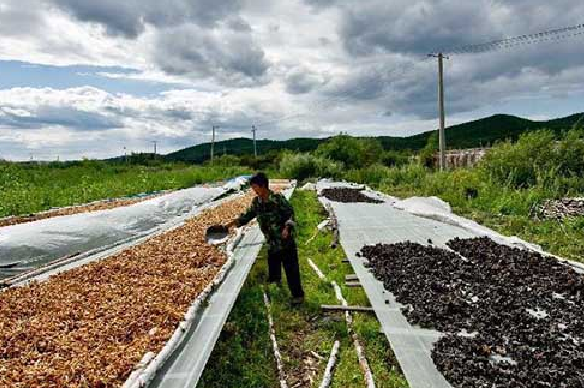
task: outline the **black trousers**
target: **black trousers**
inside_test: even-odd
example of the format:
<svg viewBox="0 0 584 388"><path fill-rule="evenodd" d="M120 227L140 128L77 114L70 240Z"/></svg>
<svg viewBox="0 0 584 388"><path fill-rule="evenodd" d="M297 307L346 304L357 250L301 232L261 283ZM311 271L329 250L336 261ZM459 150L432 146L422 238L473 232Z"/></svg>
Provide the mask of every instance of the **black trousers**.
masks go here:
<svg viewBox="0 0 584 388"><path fill-rule="evenodd" d="M304 292L301 283L299 267L298 252L296 246L290 246L278 251L269 251L268 254L269 282L280 282L282 277L281 268L283 266L285 270L287 279L288 286L293 297L304 297Z"/></svg>

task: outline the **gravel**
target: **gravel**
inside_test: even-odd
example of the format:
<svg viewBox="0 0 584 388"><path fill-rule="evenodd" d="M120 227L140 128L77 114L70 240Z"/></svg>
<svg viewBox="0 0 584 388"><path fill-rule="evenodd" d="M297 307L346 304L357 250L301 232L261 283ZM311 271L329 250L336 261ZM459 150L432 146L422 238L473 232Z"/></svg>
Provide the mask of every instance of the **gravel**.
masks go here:
<svg viewBox="0 0 584 388"><path fill-rule="evenodd" d="M548 387L571 388L584 387L584 277L555 259L532 252L497 244L488 238L453 239L447 243L453 251L408 242L389 245L364 246L360 254L368 259L374 275L384 283L384 287L395 294L397 301L405 305L403 313L411 324L439 330L446 335L434 345L432 357L439 370L454 387Z"/></svg>

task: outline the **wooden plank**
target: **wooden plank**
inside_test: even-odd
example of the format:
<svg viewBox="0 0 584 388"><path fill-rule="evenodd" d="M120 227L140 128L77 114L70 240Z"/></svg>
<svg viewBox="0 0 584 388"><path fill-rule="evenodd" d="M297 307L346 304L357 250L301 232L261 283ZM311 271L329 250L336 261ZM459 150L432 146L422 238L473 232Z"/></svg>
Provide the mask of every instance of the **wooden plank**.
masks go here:
<svg viewBox="0 0 584 388"><path fill-rule="evenodd" d="M348 281L344 284L348 287L360 287L362 286L360 282L358 281Z"/></svg>
<svg viewBox="0 0 584 388"><path fill-rule="evenodd" d="M374 313L374 309L370 307L360 306L354 306L332 305L321 305L321 309L325 311L341 311L362 312L369 312Z"/></svg>
<svg viewBox="0 0 584 388"><path fill-rule="evenodd" d="M356 274L350 274L345 276L345 280L348 282L349 281L358 281L358 278Z"/></svg>

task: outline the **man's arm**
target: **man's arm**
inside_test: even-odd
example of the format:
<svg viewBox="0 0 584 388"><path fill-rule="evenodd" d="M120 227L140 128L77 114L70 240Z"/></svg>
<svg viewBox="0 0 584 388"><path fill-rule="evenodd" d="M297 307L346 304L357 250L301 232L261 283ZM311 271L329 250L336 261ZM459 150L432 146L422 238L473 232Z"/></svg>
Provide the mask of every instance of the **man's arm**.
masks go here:
<svg viewBox="0 0 584 388"><path fill-rule="evenodd" d="M227 225L228 227L239 226L243 226L247 224L257 216L257 209L255 203L255 201L252 201L252 203L250 207L243 213L237 218L233 220Z"/></svg>

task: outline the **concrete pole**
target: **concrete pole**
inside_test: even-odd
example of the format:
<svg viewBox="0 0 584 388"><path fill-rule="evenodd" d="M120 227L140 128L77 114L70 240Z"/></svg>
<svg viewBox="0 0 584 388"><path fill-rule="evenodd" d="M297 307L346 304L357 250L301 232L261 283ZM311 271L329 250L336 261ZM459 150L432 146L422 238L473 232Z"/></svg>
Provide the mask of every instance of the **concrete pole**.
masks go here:
<svg viewBox="0 0 584 388"><path fill-rule="evenodd" d="M444 96L444 76L443 59L444 57L442 53L438 53L439 77L439 99L438 97L439 105L439 150L440 170L443 171L446 169L445 140L445 119Z"/></svg>
<svg viewBox="0 0 584 388"><path fill-rule="evenodd" d="M257 159L257 153L256 136L256 128L254 124L252 127L253 139L254 155Z"/></svg>
<svg viewBox="0 0 584 388"><path fill-rule="evenodd" d="M213 164L214 160L214 155L215 137L215 131L217 126L213 125L212 141L211 148L211 152L210 156L211 160L211 164Z"/></svg>

